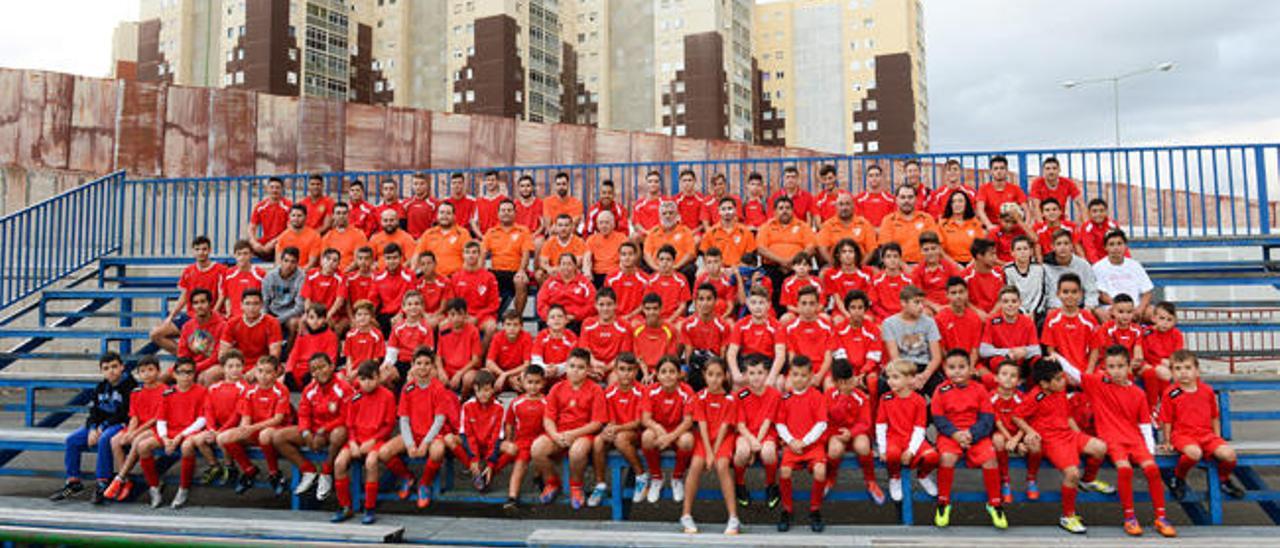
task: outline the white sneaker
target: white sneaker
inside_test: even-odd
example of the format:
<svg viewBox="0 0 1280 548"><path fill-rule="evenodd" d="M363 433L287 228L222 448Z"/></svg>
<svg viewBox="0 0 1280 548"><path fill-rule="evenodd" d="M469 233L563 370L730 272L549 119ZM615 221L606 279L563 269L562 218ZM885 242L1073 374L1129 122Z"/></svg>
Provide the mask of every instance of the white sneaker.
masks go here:
<svg viewBox="0 0 1280 548"><path fill-rule="evenodd" d="M741 521L735 516L729 518L724 531L725 535L735 536L741 533Z"/></svg>
<svg viewBox="0 0 1280 548"><path fill-rule="evenodd" d="M171 503L171 508L175 510L183 508L187 504L189 493L189 489L185 488L179 488L176 493L174 498Z"/></svg>
<svg viewBox="0 0 1280 548"><path fill-rule="evenodd" d="M333 476L329 475L320 475L318 478L316 494L316 499L319 501L323 501L327 499L332 492L334 484Z"/></svg>
<svg viewBox="0 0 1280 548"><path fill-rule="evenodd" d="M673 492L672 497L673 501L677 503L683 503L685 496L685 487L684 480L674 478L671 480L672 492Z"/></svg>
<svg viewBox="0 0 1280 548"><path fill-rule="evenodd" d="M301 478L294 492L294 495L302 495L314 487L318 478L318 474L314 472L307 472L302 474Z"/></svg>
<svg viewBox="0 0 1280 548"><path fill-rule="evenodd" d="M890 478L888 485L889 485L890 497L894 502L900 502L903 497L902 483L900 478Z"/></svg>
<svg viewBox="0 0 1280 548"><path fill-rule="evenodd" d="M646 488L648 484L648 476L645 474L638 474L635 479L635 485L633 493L633 503L640 503L645 499L646 493Z"/></svg>
<svg viewBox="0 0 1280 548"><path fill-rule="evenodd" d="M932 497L936 497L938 493L938 489L932 475L926 477L917 479L918 484L926 494Z"/></svg>
<svg viewBox="0 0 1280 548"><path fill-rule="evenodd" d="M589 496L586 503L587 506L593 508L600 506L607 492L608 487L606 483L601 482L596 484Z"/></svg>
<svg viewBox="0 0 1280 548"><path fill-rule="evenodd" d="M691 515L683 515L679 520L685 534L694 534L698 533L698 528Z"/></svg>
<svg viewBox="0 0 1280 548"><path fill-rule="evenodd" d="M162 496L162 492L161 487L149 487L150 503L150 507L154 509L161 507L163 503Z"/></svg>
<svg viewBox="0 0 1280 548"><path fill-rule="evenodd" d="M649 503L656 504L661 498L661 493L664 481L662 477L652 478L649 481L647 499Z"/></svg>

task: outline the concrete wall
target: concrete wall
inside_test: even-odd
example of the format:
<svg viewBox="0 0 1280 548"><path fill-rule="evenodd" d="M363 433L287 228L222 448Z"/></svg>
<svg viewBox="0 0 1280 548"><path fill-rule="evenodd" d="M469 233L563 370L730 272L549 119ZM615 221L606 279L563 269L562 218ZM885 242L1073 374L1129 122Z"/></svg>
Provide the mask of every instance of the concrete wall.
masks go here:
<svg viewBox="0 0 1280 548"><path fill-rule="evenodd" d="M846 112L844 83L834 75L843 74L842 59L841 7L837 4L817 4L813 5L798 5L794 11L795 28L806 30L792 34L792 62L796 69L785 77L794 79L792 86L795 95L791 103L798 106L788 113L788 126L795 124L797 141L820 150L835 151L846 150L846 133L850 121L840 114Z"/></svg>

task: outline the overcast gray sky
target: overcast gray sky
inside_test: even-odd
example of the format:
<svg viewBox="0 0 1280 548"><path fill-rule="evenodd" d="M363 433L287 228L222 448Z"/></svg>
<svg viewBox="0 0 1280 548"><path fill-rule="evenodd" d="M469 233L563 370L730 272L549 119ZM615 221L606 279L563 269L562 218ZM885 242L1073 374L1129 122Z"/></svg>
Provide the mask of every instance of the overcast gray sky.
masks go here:
<svg viewBox="0 0 1280 548"><path fill-rule="evenodd" d="M1121 93L1123 143L1129 144L1206 143L1280 141L1280 49L1274 46L1280 31L1280 2L1237 0L1074 0L924 0L932 149L939 151L1110 145L1113 141L1111 89L1105 84L1066 90L1059 85L1063 80L1109 76L1170 60L1178 64L1172 72L1143 75L1123 82ZM119 20L137 18L137 0L43 0L11 2L0 22L0 66L47 69L101 77L109 72L111 31Z"/></svg>

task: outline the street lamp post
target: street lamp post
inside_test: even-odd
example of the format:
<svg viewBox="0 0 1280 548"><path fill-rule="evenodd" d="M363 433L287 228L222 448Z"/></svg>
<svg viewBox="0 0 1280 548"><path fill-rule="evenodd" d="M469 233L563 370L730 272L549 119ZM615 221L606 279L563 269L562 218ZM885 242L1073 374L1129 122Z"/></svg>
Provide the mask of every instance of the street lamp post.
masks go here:
<svg viewBox="0 0 1280 548"><path fill-rule="evenodd" d="M1173 62L1163 62L1156 65L1109 77L1099 77L1064 81L1061 85L1065 88L1070 89L1090 84L1107 83L1111 85L1113 93L1113 111L1115 139L1115 146L1119 147L1121 143L1120 128L1120 101L1119 86L1121 81L1132 77L1153 72L1168 72L1176 66Z"/></svg>

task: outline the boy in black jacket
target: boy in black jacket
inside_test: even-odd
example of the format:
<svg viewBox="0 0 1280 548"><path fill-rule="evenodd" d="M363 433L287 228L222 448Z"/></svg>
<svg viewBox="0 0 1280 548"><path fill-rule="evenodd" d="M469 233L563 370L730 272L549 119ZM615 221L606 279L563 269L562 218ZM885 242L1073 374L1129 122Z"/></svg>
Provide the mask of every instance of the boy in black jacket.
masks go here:
<svg viewBox="0 0 1280 548"><path fill-rule="evenodd" d="M123 360L117 352L107 352L100 357L99 365L104 379L94 389L93 397L89 404L89 416L84 426L70 434L67 439L64 459L66 476L65 486L49 497L52 501L61 501L84 490L79 477L81 453L90 447L97 447L96 468L97 485L90 501L97 505L103 501L103 493L114 472L112 451L110 441L124 426L129 418L129 397L137 384L131 375L125 374Z"/></svg>

